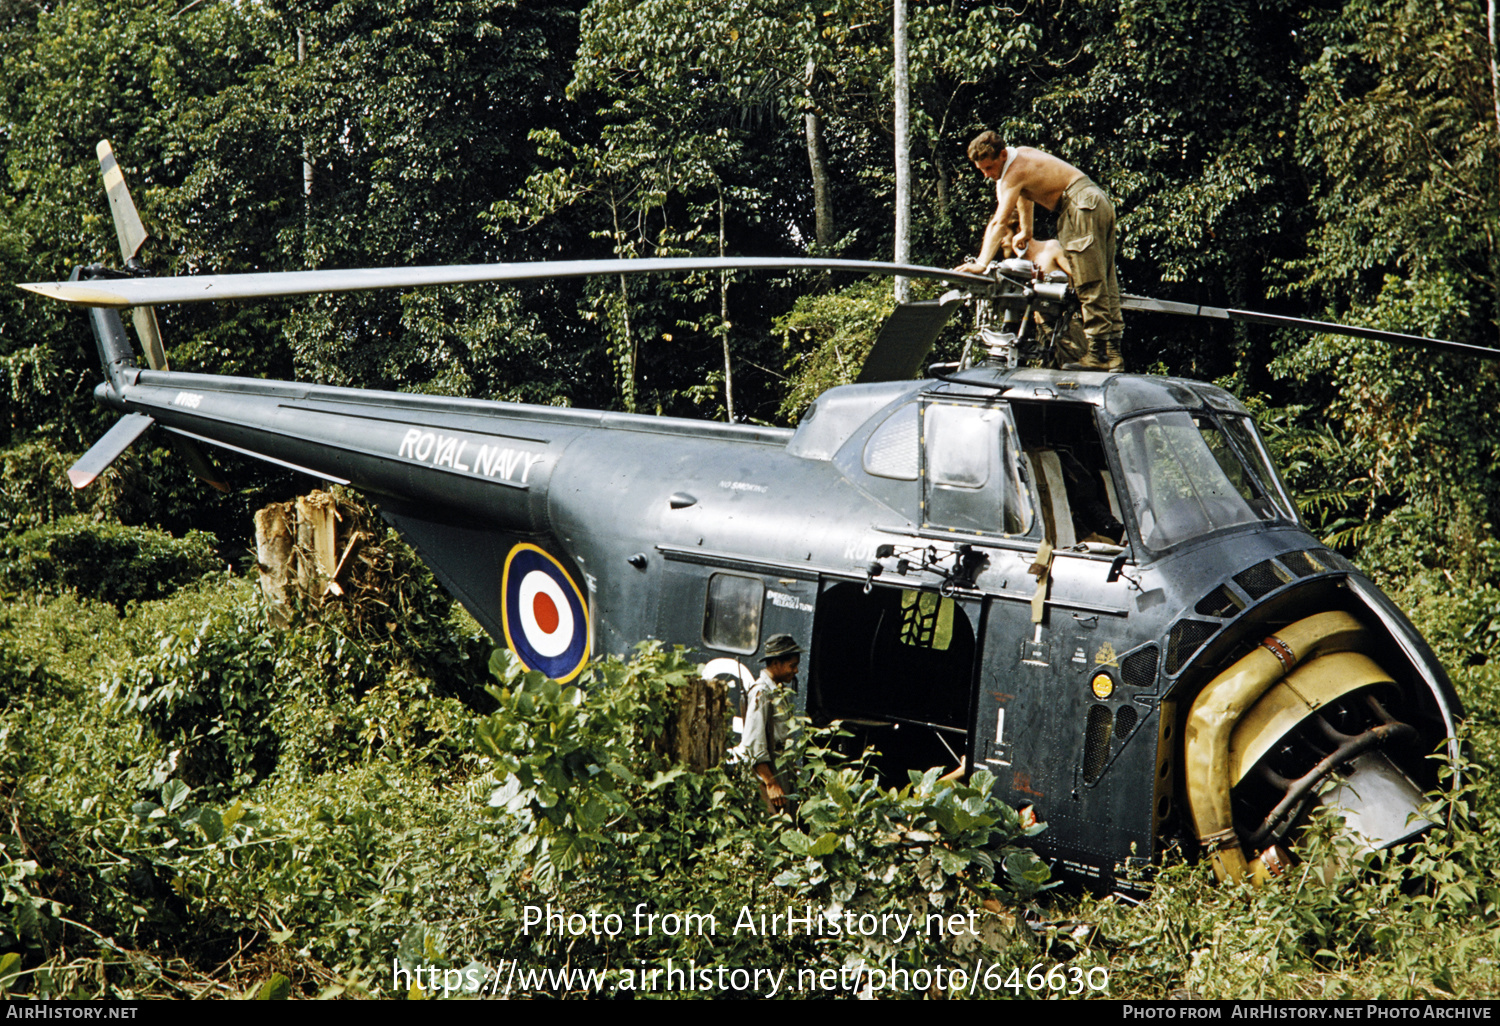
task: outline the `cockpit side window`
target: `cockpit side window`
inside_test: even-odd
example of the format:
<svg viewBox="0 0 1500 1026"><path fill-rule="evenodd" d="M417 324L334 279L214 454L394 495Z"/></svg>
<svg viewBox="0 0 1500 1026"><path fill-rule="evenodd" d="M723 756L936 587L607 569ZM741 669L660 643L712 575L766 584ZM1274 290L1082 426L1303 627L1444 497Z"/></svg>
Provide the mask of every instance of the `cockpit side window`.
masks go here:
<svg viewBox="0 0 1500 1026"><path fill-rule="evenodd" d="M1057 400L1012 401L1011 406L1041 511L1046 536L1057 549L1083 548L1093 552L1118 553L1125 541L1125 528L1118 493L1097 423L1096 410L1089 404Z"/></svg>
<svg viewBox="0 0 1500 1026"><path fill-rule="evenodd" d="M1118 451L1132 508L1145 546L1158 551L1211 532L1236 525L1280 519L1296 522L1274 480L1274 475L1248 424L1236 424L1228 431L1209 416L1179 410L1131 418L1114 428Z"/></svg>
<svg viewBox="0 0 1500 1026"><path fill-rule="evenodd" d="M1221 415L1220 419L1225 432L1234 443L1249 473L1254 477L1258 493L1275 506L1284 518L1293 521L1298 519L1296 508L1289 496L1260 437L1247 416Z"/></svg>

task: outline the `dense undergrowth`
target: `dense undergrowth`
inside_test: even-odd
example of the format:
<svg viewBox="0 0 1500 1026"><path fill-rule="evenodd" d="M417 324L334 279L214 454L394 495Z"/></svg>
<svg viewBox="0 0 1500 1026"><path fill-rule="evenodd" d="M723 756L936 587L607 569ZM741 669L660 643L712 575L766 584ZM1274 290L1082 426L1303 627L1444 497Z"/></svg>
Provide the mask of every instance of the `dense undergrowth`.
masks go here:
<svg viewBox="0 0 1500 1026"><path fill-rule="evenodd" d="M1470 710L1462 784L1433 813L1440 826L1394 855L1357 857L1324 825L1304 841L1297 871L1262 891L1217 887L1204 866L1168 863L1143 904L1050 892L1014 812L991 801L982 775L961 786L921 776L900 792L876 787L863 765L839 759L816 731L804 734L798 820L765 818L744 782L722 772L690 774L652 754L667 695L694 671L672 652L599 662L575 688L544 680L491 651L479 628L423 578L403 575L411 617L392 628L333 609L284 631L270 627L252 583L214 569L176 588L170 574L135 573L144 553L197 559L195 544L136 528L98 527L89 558L117 590L94 594L36 566L47 545L95 531L76 517L13 536L0 640L0 990L32 997L453 996L482 993L626 993L666 966L789 969L778 993L857 965L908 973L881 995L962 991L936 969L1002 966L982 987L1002 997L1039 991L1004 987L1011 968L1093 972L1113 998L1494 997L1500 994L1500 888L1493 845L1500 805L1492 771L1500 743L1500 590L1483 584L1461 591L1438 569L1385 581L1450 668ZM811 906L837 915L969 917L976 934L767 935L735 926ZM688 994L734 992L735 978L713 978ZM546 929L547 908L566 917L568 929ZM659 917L642 931L635 912Z"/></svg>
<svg viewBox="0 0 1500 1026"><path fill-rule="evenodd" d="M11 994L53 997L472 993L498 966L566 966L602 977L505 983L512 991L598 993L632 985L624 971L683 963L838 970L852 958L915 971L1020 956L1031 942L1013 907L1041 890L1047 874L1029 851L1009 845L1025 833L1014 811L992 802L985 778L955 786L926 775L899 792L877 788L861 763L847 764L809 733L801 757L807 795L796 821L766 819L746 785L723 772L687 773L652 754L666 694L696 670L677 655L653 650L596 665L577 688L557 685L496 655L492 686L476 700L468 664L435 653L485 644L461 613L390 640L361 638L335 613L285 632L269 627L250 583L218 574L163 598L124 606L44 590L13 597L0 624L0 763L7 817L0 843L0 981ZM968 916L964 933L823 937L734 929L741 915L802 913L808 905L859 916ZM658 925L620 937L528 930L526 905L585 915L656 913ZM668 914L695 921L699 931L668 929Z"/></svg>

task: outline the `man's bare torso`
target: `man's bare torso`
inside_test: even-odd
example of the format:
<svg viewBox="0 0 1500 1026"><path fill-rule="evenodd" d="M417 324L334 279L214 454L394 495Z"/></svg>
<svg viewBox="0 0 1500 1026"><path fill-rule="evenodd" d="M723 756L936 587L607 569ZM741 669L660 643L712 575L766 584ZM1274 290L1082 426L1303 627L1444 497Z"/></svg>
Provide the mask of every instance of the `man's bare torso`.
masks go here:
<svg viewBox="0 0 1500 1026"><path fill-rule="evenodd" d="M1065 161L1032 147L1015 147L1016 155L1009 168L1004 168L1005 160L1011 154L1008 147L1004 156L975 164L989 178L999 180L1002 186L1008 185L1019 188L1020 196L1053 212L1067 187L1083 176L1081 171ZM1003 168L1004 173L1003 181L1000 176Z"/></svg>

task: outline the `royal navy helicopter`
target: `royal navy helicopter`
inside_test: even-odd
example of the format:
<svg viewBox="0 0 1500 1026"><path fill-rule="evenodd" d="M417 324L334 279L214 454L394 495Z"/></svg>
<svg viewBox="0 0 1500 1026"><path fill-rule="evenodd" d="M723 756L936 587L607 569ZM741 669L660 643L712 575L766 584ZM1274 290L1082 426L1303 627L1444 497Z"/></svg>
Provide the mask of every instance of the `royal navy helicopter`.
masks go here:
<svg viewBox="0 0 1500 1026"><path fill-rule="evenodd" d="M94 396L122 417L69 472L81 489L154 425L165 430L202 478L223 487L201 447L216 446L353 487L368 496L478 621L527 666L567 682L597 653L624 653L646 637L691 650L712 674L746 684L765 638L784 631L806 644L804 710L819 722L839 720L895 780L909 769L993 770L997 796L1047 825L1033 842L1058 873L1101 889L1135 886L1136 870L1173 844L1210 859L1221 878L1261 877L1285 866L1299 826L1316 807L1336 808L1362 845L1385 848L1422 830L1422 793L1436 785L1433 751L1453 754L1461 704L1439 661L1406 617L1364 574L1307 532L1246 407L1223 389L1185 379L1026 367L1028 347L1069 326L1076 301L1064 278L1040 279L1027 261L1005 260L988 275L853 261L748 258L561 262L150 279L136 257L146 235L107 143L99 151L127 272L80 268L69 280L22 287L87 309L105 376ZM443 284L728 268L835 268L943 280L956 287L940 299L900 306L884 327L858 381L820 395L793 430L170 371L151 310L154 305ZM1126 308L1289 324L1490 357L1500 351L1290 318L1127 297ZM944 323L964 304L978 309L964 358L914 380ZM149 366L139 366L118 311L132 307Z"/></svg>

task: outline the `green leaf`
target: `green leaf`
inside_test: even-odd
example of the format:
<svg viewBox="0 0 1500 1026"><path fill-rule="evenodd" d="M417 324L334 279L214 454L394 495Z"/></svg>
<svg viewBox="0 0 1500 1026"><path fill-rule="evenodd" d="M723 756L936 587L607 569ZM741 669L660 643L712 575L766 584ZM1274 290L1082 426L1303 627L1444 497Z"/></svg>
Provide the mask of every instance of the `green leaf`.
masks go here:
<svg viewBox="0 0 1500 1026"><path fill-rule="evenodd" d="M161 790L162 802L167 812L175 812L187 799L191 790L182 780L173 778L163 785Z"/></svg>
<svg viewBox="0 0 1500 1026"><path fill-rule="evenodd" d="M947 879L936 860L931 857L925 857L916 864L915 871L918 882L929 893L941 891L947 883Z"/></svg>
<svg viewBox="0 0 1500 1026"><path fill-rule="evenodd" d="M586 852L582 838L570 832L558 831L550 839L548 849L553 866L560 872L568 872L576 868L581 864Z"/></svg>
<svg viewBox="0 0 1500 1026"><path fill-rule="evenodd" d="M647 791L655 790L668 783L680 777L686 772L682 767L678 766L664 772L658 772L646 786Z"/></svg>
<svg viewBox="0 0 1500 1026"><path fill-rule="evenodd" d="M224 833L224 826L219 812L214 808L205 806L200 809L190 822L196 824L210 843L219 841Z"/></svg>
<svg viewBox="0 0 1500 1026"><path fill-rule="evenodd" d="M581 805L577 807L575 814L576 821L585 831L592 832L602 826L608 817L609 807L595 795L591 794L584 799Z"/></svg>
<svg viewBox="0 0 1500 1026"><path fill-rule="evenodd" d="M839 840L838 835L832 832L826 832L808 847L805 854L814 857L820 857L830 854L836 850Z"/></svg>
<svg viewBox="0 0 1500 1026"><path fill-rule="evenodd" d="M287 1000L291 993L291 987L289 979L280 973L275 973L258 988L255 996L255 1000Z"/></svg>
<svg viewBox="0 0 1500 1026"><path fill-rule="evenodd" d="M7 992L19 977L21 970L21 954L14 952L10 952L0 956L0 993Z"/></svg>

